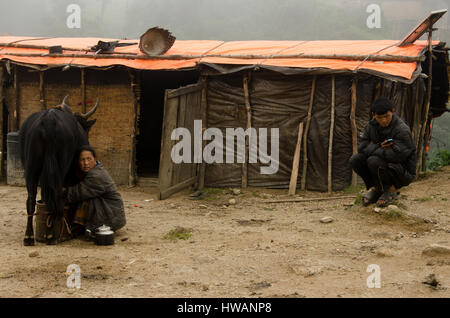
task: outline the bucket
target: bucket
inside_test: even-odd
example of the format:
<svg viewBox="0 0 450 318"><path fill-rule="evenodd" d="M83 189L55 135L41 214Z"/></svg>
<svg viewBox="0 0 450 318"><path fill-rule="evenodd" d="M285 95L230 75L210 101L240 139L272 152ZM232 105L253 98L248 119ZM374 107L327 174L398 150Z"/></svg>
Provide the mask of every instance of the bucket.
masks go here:
<svg viewBox="0 0 450 318"><path fill-rule="evenodd" d="M47 220L49 213L48 209L46 204L40 200L36 202L35 223L35 240L39 242L46 242ZM58 243L68 240L72 238L69 225L70 219L69 210L69 206L64 206L64 212L63 217L55 218L53 222L54 236Z"/></svg>

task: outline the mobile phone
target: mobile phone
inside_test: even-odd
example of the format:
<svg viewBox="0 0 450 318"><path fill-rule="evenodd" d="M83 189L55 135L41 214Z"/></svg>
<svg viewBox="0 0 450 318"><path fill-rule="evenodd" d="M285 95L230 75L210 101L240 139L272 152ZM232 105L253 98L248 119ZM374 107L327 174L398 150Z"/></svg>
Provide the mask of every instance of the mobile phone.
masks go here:
<svg viewBox="0 0 450 318"><path fill-rule="evenodd" d="M390 139L386 139L386 142L391 143L389 142L393 142L393 139L389 138Z"/></svg>

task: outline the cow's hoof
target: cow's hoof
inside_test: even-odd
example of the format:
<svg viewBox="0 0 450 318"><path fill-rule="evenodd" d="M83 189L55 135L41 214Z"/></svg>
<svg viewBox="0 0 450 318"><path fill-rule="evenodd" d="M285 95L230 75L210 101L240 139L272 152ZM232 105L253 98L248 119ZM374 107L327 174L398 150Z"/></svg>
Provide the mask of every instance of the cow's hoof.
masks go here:
<svg viewBox="0 0 450 318"><path fill-rule="evenodd" d="M34 238L24 238L24 246L33 246L35 245L35 241Z"/></svg>

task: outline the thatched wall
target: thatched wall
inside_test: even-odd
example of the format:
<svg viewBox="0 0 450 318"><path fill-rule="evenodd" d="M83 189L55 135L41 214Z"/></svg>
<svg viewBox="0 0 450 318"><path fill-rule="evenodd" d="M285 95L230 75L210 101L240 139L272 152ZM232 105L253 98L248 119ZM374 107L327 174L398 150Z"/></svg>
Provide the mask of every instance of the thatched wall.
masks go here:
<svg viewBox="0 0 450 318"><path fill-rule="evenodd" d="M90 118L98 120L92 128L89 135L91 145L97 150L98 158L105 166L114 180L118 184L128 184L130 155L132 149L131 136L135 118L133 111L134 104L130 86L130 79L126 70L116 68L111 70L85 70L86 77L85 84L85 99L87 103L87 111L95 104L96 98L99 98L99 106L97 112ZM40 72L18 66L17 71L19 120L21 124L31 113L60 104L65 95L69 95L68 102L73 112L82 112L81 70L73 68L65 71L58 69L44 71L44 82L43 89L44 103L40 102ZM14 111L16 96L16 90L11 84L6 90L6 101L10 115ZM10 124L10 132L14 126Z"/></svg>

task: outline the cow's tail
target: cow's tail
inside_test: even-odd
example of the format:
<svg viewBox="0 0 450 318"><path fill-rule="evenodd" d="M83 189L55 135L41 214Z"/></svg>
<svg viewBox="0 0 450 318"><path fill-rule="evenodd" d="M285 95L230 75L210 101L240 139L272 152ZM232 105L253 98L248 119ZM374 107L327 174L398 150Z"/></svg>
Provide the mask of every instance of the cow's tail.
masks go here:
<svg viewBox="0 0 450 318"><path fill-rule="evenodd" d="M62 216L63 212L62 190L63 184L63 178L61 168L58 162L56 145L57 145L56 125L56 121L53 114L50 112L44 121L44 127L45 135L44 140L46 140L45 149L43 168L40 180L42 200L46 203L49 211L57 216Z"/></svg>

